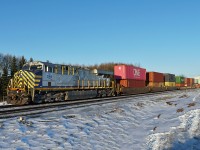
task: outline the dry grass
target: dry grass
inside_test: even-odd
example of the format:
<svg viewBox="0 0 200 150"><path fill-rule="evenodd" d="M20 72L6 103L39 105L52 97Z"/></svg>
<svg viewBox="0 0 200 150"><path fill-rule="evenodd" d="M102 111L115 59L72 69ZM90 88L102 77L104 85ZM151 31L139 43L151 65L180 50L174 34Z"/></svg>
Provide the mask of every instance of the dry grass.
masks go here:
<svg viewBox="0 0 200 150"><path fill-rule="evenodd" d="M189 103L188 106L188 107L192 107L196 105L196 103L194 101L193 103Z"/></svg>
<svg viewBox="0 0 200 150"><path fill-rule="evenodd" d="M161 114L160 114L156 117L159 118L160 118Z"/></svg>
<svg viewBox="0 0 200 150"><path fill-rule="evenodd" d="M177 109L177 113L185 111L184 110L182 107L181 109Z"/></svg>
<svg viewBox="0 0 200 150"><path fill-rule="evenodd" d="M110 111L105 113L105 114L114 113L119 113L120 114L124 112L125 111L119 108L114 108L114 109Z"/></svg>
<svg viewBox="0 0 200 150"><path fill-rule="evenodd" d="M68 119L75 118L77 116L73 115L66 115L68 116L63 116L63 118Z"/></svg>
<svg viewBox="0 0 200 150"><path fill-rule="evenodd" d="M144 106L144 104L139 102L138 101L137 106L142 107Z"/></svg>
<svg viewBox="0 0 200 150"><path fill-rule="evenodd" d="M174 103L170 102L165 102L169 105L172 105Z"/></svg>
<svg viewBox="0 0 200 150"><path fill-rule="evenodd" d="M172 105L177 106L177 104L172 102L175 102L173 101L169 102L166 102L166 104L170 105L171 107Z"/></svg>
<svg viewBox="0 0 200 150"><path fill-rule="evenodd" d="M161 97L155 100L158 100L156 101L166 100L174 98L174 96L164 96L166 97Z"/></svg>
<svg viewBox="0 0 200 150"><path fill-rule="evenodd" d="M187 98L189 96L185 94L179 97L180 98Z"/></svg>

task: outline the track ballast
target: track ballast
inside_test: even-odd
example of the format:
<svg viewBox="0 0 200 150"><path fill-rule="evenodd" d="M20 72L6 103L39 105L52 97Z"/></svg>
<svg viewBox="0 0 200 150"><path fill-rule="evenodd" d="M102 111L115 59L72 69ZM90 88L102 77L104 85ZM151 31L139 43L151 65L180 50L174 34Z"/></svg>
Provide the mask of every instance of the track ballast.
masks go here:
<svg viewBox="0 0 200 150"><path fill-rule="evenodd" d="M121 99L126 100L130 100L130 98L135 98L135 99L143 97L157 95L161 94L165 94L179 92L179 90L175 91L167 91L163 92L149 93L133 95L129 95L114 97L98 98L94 99L76 100L71 101L67 101L52 103L40 104L34 105L16 106L11 105L4 107L0 107L0 119L13 118L11 117L23 116L39 114L49 112L58 111L68 109L76 108L80 107L84 107L92 105L97 105L102 104L115 102L120 100ZM193 90L195 89L190 89Z"/></svg>

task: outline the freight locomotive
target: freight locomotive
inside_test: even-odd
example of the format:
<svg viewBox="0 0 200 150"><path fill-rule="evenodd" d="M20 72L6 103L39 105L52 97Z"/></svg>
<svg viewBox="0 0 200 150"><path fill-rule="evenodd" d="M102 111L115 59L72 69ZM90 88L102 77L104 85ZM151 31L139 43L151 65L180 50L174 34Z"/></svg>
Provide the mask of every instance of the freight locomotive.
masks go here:
<svg viewBox="0 0 200 150"><path fill-rule="evenodd" d="M112 73L108 71L88 70L90 69L73 66L66 65L54 64L47 62L36 61L30 62L25 64L21 70L15 73L13 78L9 82L7 92L7 101L12 104L19 105L27 104L32 103L37 103L59 101L81 99L106 96L110 96L114 94L113 89L114 84L111 80L110 76Z"/></svg>
<svg viewBox="0 0 200 150"><path fill-rule="evenodd" d="M118 65L114 66L114 72L110 71L100 70L95 69L91 70L77 66L64 65L58 64L54 64L49 62L33 61L25 64L21 70L15 73L13 78L9 82L7 90L7 102L16 105L21 105L33 103L37 103L50 102L70 100L81 99L85 99L99 97L114 96L122 94L134 94L152 92L162 91L169 90L175 90L185 86L192 87L194 83L194 79L181 77L176 77L172 74L166 74L155 72L146 72L146 69L129 65Z"/></svg>

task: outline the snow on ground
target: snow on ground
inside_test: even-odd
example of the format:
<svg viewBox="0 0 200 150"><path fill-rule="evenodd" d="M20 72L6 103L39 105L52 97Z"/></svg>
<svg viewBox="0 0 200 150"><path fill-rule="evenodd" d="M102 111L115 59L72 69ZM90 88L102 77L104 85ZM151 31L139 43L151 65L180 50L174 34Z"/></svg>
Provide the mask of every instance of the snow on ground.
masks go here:
<svg viewBox="0 0 200 150"><path fill-rule="evenodd" d="M19 121L19 118L4 119L0 120L0 149L14 149L18 150L29 149L54 149L93 150L112 149L121 150L158 149L198 149L200 145L200 90L194 90L192 91L179 91L176 93L165 94L165 93L159 95L136 98L123 99L119 102L112 103L73 109L25 117L25 120Z"/></svg>
<svg viewBox="0 0 200 150"><path fill-rule="evenodd" d="M6 105L10 105L5 101L4 102L0 102L0 106Z"/></svg>

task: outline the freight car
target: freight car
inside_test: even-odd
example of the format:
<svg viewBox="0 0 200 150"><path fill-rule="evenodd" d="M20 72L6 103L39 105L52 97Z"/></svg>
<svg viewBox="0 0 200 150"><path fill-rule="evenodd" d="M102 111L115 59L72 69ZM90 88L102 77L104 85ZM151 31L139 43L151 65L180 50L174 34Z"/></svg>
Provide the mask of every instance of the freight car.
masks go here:
<svg viewBox="0 0 200 150"><path fill-rule="evenodd" d="M33 103L37 103L50 102L70 100L81 99L85 99L98 97L115 96L123 94L137 94L141 93L154 92L179 89L186 86L192 87L195 79L185 78L180 76L176 77L172 74L165 74L157 72L146 72L146 69L129 65L118 65L114 66L114 72L94 69L92 70L75 66L64 65L38 61L28 63L23 66L22 70L18 71L10 81L8 85L7 92L7 102L16 105L21 105Z"/></svg>
<svg viewBox="0 0 200 150"><path fill-rule="evenodd" d="M175 85L175 75L171 74L165 74L157 72L146 72L146 69L129 65L118 65L114 67L114 73L116 81L116 85L117 87L116 89L117 93L130 94L138 94L152 92L157 92L169 90L174 90L178 89Z"/></svg>
<svg viewBox="0 0 200 150"><path fill-rule="evenodd" d="M105 71L91 70L84 68L73 66L66 65L54 64L47 62L36 61L25 64L21 70L15 73L13 79L10 80L7 90L7 101L12 104L19 105L27 104L32 103L39 103L46 102L61 101L75 99L84 99L89 98L106 96L110 96L114 94L113 88L115 83L111 81L109 76L111 76L114 74L111 72Z"/></svg>

